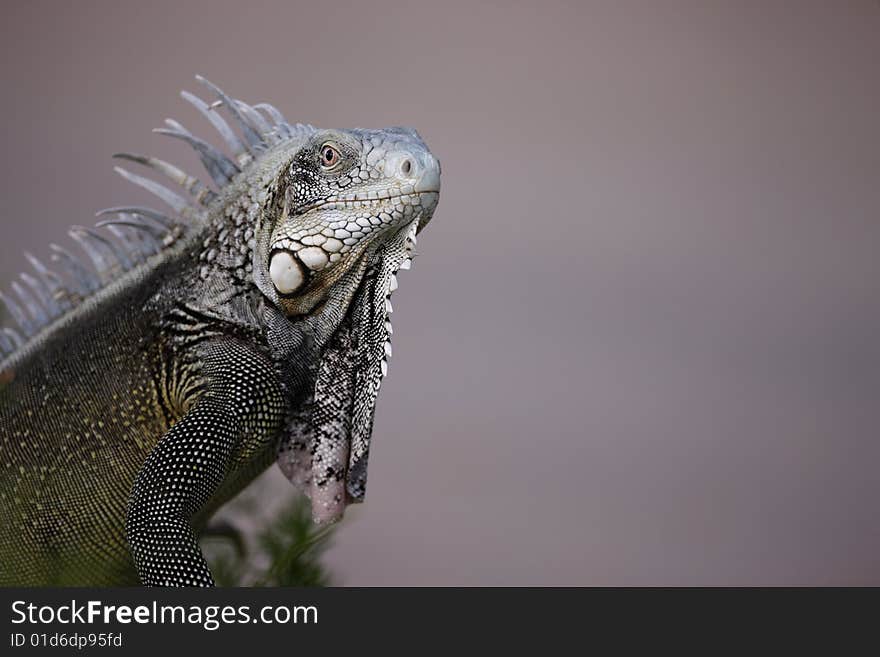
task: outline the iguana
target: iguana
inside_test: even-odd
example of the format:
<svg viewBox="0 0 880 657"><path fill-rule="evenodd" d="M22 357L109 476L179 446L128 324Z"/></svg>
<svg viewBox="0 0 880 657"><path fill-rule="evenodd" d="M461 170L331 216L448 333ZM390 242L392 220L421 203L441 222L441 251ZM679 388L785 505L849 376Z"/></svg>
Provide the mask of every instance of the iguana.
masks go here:
<svg viewBox="0 0 880 657"><path fill-rule="evenodd" d="M410 266L417 233L431 220L440 194L440 166L416 131L409 128L329 130L287 121L271 104L245 104L198 76L215 100L208 102L185 91L181 95L219 131L228 154L169 119L158 132L186 142L194 149L214 184L209 186L163 160L140 155L117 154L174 181L184 194L118 167L121 176L155 194L170 211L125 206L104 210L96 228L74 227L70 233L89 260L51 244L51 269L28 253L33 272L23 273L2 298L17 326L2 328L0 342L0 585L92 585L211 586L214 582L197 540L211 514L276 460L289 479L310 496L316 523L337 520L348 503L363 501L376 396L391 353L390 294L397 288L396 273Z"/></svg>

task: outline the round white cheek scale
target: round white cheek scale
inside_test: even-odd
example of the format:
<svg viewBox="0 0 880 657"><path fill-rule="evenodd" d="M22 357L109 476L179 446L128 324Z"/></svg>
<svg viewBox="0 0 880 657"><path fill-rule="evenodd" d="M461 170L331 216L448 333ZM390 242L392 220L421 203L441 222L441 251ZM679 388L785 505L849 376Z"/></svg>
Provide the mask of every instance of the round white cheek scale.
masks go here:
<svg viewBox="0 0 880 657"><path fill-rule="evenodd" d="M301 268L292 254L285 251L277 251L271 258L269 270L269 274L275 288L282 294L292 294L304 283L304 277Z"/></svg>

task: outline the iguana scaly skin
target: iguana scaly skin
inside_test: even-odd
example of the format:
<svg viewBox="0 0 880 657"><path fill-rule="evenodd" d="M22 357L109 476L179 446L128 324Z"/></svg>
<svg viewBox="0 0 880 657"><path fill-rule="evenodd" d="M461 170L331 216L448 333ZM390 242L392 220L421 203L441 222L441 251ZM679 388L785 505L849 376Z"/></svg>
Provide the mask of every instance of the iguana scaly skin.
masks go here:
<svg viewBox="0 0 880 657"><path fill-rule="evenodd" d="M203 586L214 584L196 538L211 513L276 460L289 478L310 496L316 522L339 519L347 503L363 501L375 400L390 351L389 295L396 287L396 271L409 266L417 232L431 219L440 193L440 167L414 129L326 130L287 122L270 104L246 105L199 78L218 99L210 105L189 93L182 93L220 132L231 158L170 119L161 131L194 147L215 185L212 189L164 161L136 155L119 155L170 178L185 190L189 200L152 180L118 169L124 177L153 192L172 209L166 214L138 207L109 209L96 229L77 227L70 232L88 257L89 265L53 244L53 271L29 255L34 271L23 275L2 298L18 326L0 331L0 585L96 585L127 584Z"/></svg>

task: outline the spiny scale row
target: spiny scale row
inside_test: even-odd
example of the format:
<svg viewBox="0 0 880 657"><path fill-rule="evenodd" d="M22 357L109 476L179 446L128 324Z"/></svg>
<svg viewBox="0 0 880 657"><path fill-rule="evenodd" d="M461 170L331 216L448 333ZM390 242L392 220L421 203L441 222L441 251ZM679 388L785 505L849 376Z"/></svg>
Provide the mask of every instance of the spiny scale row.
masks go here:
<svg viewBox="0 0 880 657"><path fill-rule="evenodd" d="M120 167L114 168L122 177L154 194L174 211L175 218L149 208L139 207L118 207L101 211L97 215L110 217L97 223L95 228L75 226L68 232L85 252L91 267L80 257L55 244L50 245L52 262L58 271L51 270L29 252L25 254L34 271L22 273L11 285L12 293L0 292L0 298L17 326L0 328L0 357L6 356L23 346L27 339L126 272L175 242L186 230L180 219L202 221L206 207L218 196L216 192L172 164L153 157L120 152L113 156L145 166L173 181L192 197L192 202L153 180L130 172ZM290 125L274 106L264 103L252 106L230 97L215 85L200 76L195 77L218 97L212 105L184 90L180 95L197 109L215 128L234 157L230 159L214 146L191 133L177 121L166 119L166 127L154 131L183 141L194 149L219 191L263 152L274 145L313 130L312 126L302 124ZM224 107L242 134L236 133L217 110Z"/></svg>

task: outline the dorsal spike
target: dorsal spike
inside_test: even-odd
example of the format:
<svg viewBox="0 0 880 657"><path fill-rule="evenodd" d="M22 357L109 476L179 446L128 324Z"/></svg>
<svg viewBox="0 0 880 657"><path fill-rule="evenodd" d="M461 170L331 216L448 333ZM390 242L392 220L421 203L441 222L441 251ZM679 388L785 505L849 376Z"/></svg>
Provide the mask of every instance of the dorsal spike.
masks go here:
<svg viewBox="0 0 880 657"><path fill-rule="evenodd" d="M8 354L15 350L15 345L12 340L8 337L4 331L0 331L0 356L4 356Z"/></svg>
<svg viewBox="0 0 880 657"><path fill-rule="evenodd" d="M287 139L292 135L291 128L286 120L279 110L269 103L260 103L254 106L255 109L264 111L268 115L270 120L274 123L274 129L282 139Z"/></svg>
<svg viewBox="0 0 880 657"><path fill-rule="evenodd" d="M11 342L13 346L13 350L21 348L24 344L24 339L19 335L17 331L9 327L2 328L2 334Z"/></svg>
<svg viewBox="0 0 880 657"><path fill-rule="evenodd" d="M288 123L282 113L275 107L269 103L258 103L253 108L265 111L269 116L276 126Z"/></svg>
<svg viewBox="0 0 880 657"><path fill-rule="evenodd" d="M241 128L246 141L249 152L254 155L265 150L265 144L259 135L244 117L234 101L218 87L198 74L195 79L215 93Z"/></svg>
<svg viewBox="0 0 880 657"><path fill-rule="evenodd" d="M120 214L122 218L106 220L97 223L95 227L103 227L124 226L135 230L139 233L148 237L153 244L158 248L168 234L168 231L161 227L156 226L146 221L140 220L134 215L130 215Z"/></svg>
<svg viewBox="0 0 880 657"><path fill-rule="evenodd" d="M178 213L179 215L183 216L187 210L192 208L182 197L160 184L154 181L132 173L120 167L114 167L114 170L125 179L141 187L154 194Z"/></svg>
<svg viewBox="0 0 880 657"><path fill-rule="evenodd" d="M106 283L113 280L119 273L120 268L127 271L132 265L127 255L123 252L120 258L120 250L110 240L90 229L80 226L75 226L70 229L69 234L84 250L92 262L102 282Z"/></svg>
<svg viewBox="0 0 880 657"><path fill-rule="evenodd" d="M169 233L162 228L151 223L150 221L140 217L132 215L123 219L119 225L130 233L141 246L141 250L145 257L148 258L156 254L160 253L165 245L170 243L170 241L166 243L166 238L170 237Z"/></svg>
<svg viewBox="0 0 880 657"><path fill-rule="evenodd" d="M40 304L33 294L29 292L17 281L14 281L10 284L12 289L27 310L30 317L33 321L33 326L36 329L47 324L49 320L47 312Z"/></svg>
<svg viewBox="0 0 880 657"><path fill-rule="evenodd" d="M310 124L297 123L293 125L288 124L288 128L291 135L301 136L315 132L316 129Z"/></svg>
<svg viewBox="0 0 880 657"><path fill-rule="evenodd" d="M124 271L130 270L134 264L131 260L128 252L124 244L118 244L115 240L111 239L94 228L86 228L86 233L99 243L105 245L114 258L118 261Z"/></svg>
<svg viewBox="0 0 880 657"><path fill-rule="evenodd" d="M192 94L186 91L181 91L181 97L192 105L204 116L210 121L214 128L218 131L240 165L244 166L252 160L252 157L244 143L235 133L221 116L210 108L203 100Z"/></svg>
<svg viewBox="0 0 880 657"><path fill-rule="evenodd" d="M33 334L34 330L33 322L27 315L23 309L10 297L0 290L0 300L7 308L12 318L26 335L29 336ZM13 287L18 284L14 283Z"/></svg>
<svg viewBox="0 0 880 657"><path fill-rule="evenodd" d="M165 176L177 184L194 197L196 201L205 207L216 198L216 193L204 186L201 181L194 177L189 175L177 167L163 160L149 156L129 153L117 153L112 156L117 159L123 159L137 163L152 169Z"/></svg>
<svg viewBox="0 0 880 657"><path fill-rule="evenodd" d="M131 223L115 222L104 222L103 226L111 233L119 244L135 262L142 262L152 255L156 253L158 246L154 240L147 234L140 231L134 230Z"/></svg>
<svg viewBox="0 0 880 657"><path fill-rule="evenodd" d="M53 252L52 256L52 260L62 266L66 271L71 282L76 286L75 293L82 297L86 296L100 287L101 280L92 272L76 257L62 247L56 244L50 244L50 248Z"/></svg>
<svg viewBox="0 0 880 657"><path fill-rule="evenodd" d="M177 224L173 219L159 212L149 208L138 206L121 206L119 207L113 207L104 209L97 212L95 216L100 216L120 214L129 214L138 215L153 220L167 229L170 233Z"/></svg>
<svg viewBox="0 0 880 657"><path fill-rule="evenodd" d="M59 275L46 267L43 263L29 252L24 252L25 257L37 273L39 279L45 287L49 295L61 312L65 311L71 307L68 291Z"/></svg>
<svg viewBox="0 0 880 657"><path fill-rule="evenodd" d="M277 138L271 125L267 122L263 116L252 107L246 103L240 100L234 100L236 106L243 116L260 136L264 143L269 137L277 142Z"/></svg>
<svg viewBox="0 0 880 657"><path fill-rule="evenodd" d="M193 135L179 122L174 119L166 118L163 122L172 130L191 136ZM152 131L156 132L157 128Z"/></svg>
<svg viewBox="0 0 880 657"><path fill-rule="evenodd" d="M25 284L37 299L40 305L45 311L50 319L56 317L61 313L61 308L54 298L46 284L26 272L21 272L20 277Z"/></svg>
<svg viewBox="0 0 880 657"><path fill-rule="evenodd" d="M155 133L162 134L185 141L197 152L203 165L216 185L221 188L230 182L234 176L241 172L236 164L208 143L192 135L176 122L169 119L165 122L171 127L154 129Z"/></svg>

